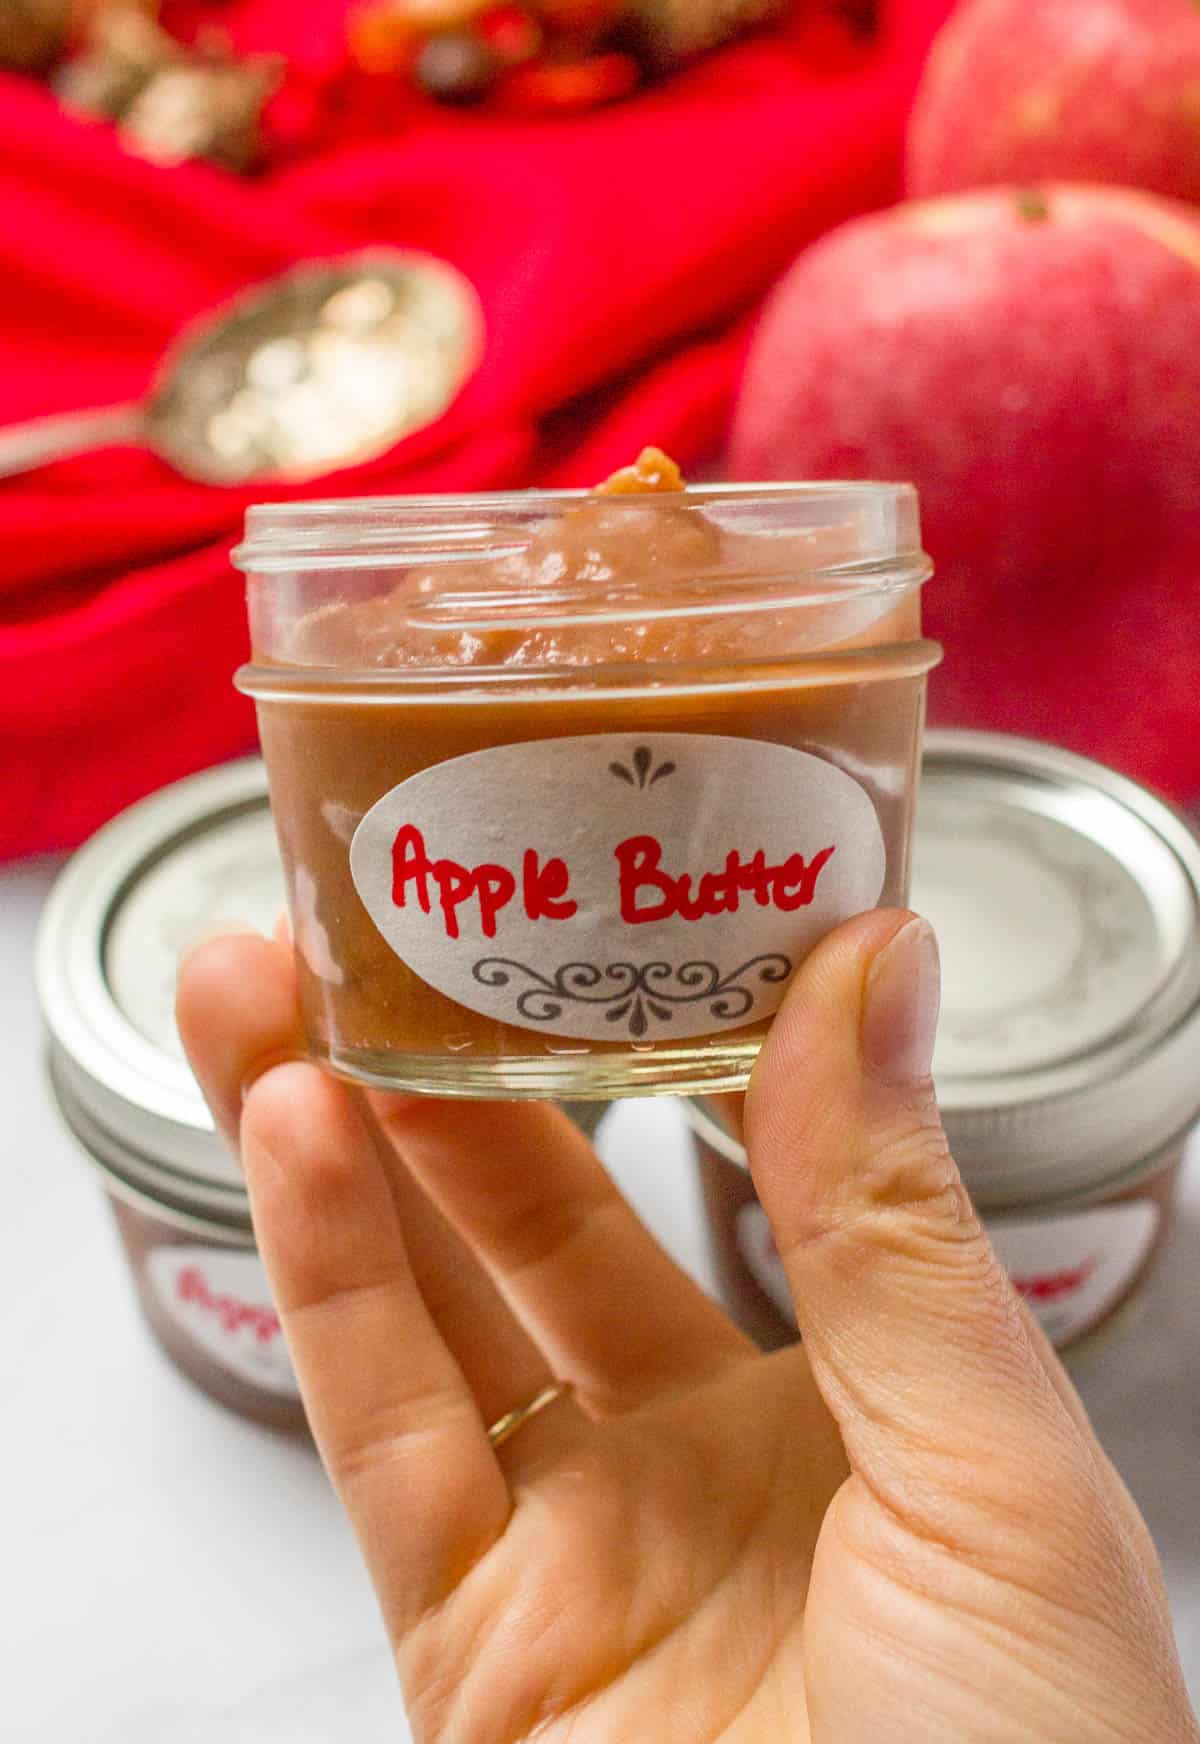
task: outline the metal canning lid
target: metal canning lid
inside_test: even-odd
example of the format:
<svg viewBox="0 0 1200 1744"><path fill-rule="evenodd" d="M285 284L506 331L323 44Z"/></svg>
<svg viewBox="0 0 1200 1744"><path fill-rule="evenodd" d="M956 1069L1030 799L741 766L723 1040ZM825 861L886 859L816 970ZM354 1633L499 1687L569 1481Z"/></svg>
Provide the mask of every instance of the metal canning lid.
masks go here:
<svg viewBox="0 0 1200 1744"><path fill-rule="evenodd" d="M262 763L256 757L183 780L133 807L100 831L64 868L49 898L39 930L35 960L39 998L51 1040L51 1075L65 1118L99 1162L154 1199L223 1223L246 1220L246 1194L237 1169L220 1140L182 1049L172 1014L179 954L195 939L227 922L271 930L284 903L283 883Z"/></svg>
<svg viewBox="0 0 1200 1744"><path fill-rule="evenodd" d="M966 1180L981 1204L1001 1205L1085 1193L1163 1148L1194 1122L1200 1110L1200 840L1180 816L1140 785L1100 765L1051 746L1001 735L946 731L929 733L914 845L913 906L931 920L941 942L944 964L943 1010L933 1069L947 1132Z"/></svg>
<svg viewBox="0 0 1200 1744"><path fill-rule="evenodd" d="M928 733L914 838L912 906L935 925L943 954L943 1008L933 1069L951 1148L977 1204L989 1211L1041 1205L1131 1183L1175 1146L1200 1115L1200 839L1177 813L1137 784L1096 763L1048 745L1004 735L942 730ZM744 1155L699 1108L689 1120L721 1153L744 1161Z"/></svg>
<svg viewBox="0 0 1200 1744"><path fill-rule="evenodd" d="M206 1186L193 1179L185 1180L163 1167L157 1159L136 1153L96 1124L61 1076L58 1059L51 1054L50 1077L63 1117L87 1154L109 1195L171 1227L228 1245L250 1247L255 1244L246 1190Z"/></svg>

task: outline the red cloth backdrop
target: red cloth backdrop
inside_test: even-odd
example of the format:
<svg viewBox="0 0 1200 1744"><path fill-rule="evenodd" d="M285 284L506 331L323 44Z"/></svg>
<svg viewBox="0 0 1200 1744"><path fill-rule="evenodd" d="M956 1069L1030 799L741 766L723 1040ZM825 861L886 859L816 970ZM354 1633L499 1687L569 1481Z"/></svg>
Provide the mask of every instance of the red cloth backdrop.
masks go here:
<svg viewBox="0 0 1200 1744"><path fill-rule="evenodd" d="M746 40L631 101L572 119L538 120L409 104L393 133L284 162L257 181L242 181L204 165L161 170L125 152L111 128L68 119L43 85L14 75L0 78L0 422L134 398L146 389L161 351L184 324L243 287L304 259L380 242L428 250L456 264L478 288L488 322L485 362L447 416L377 461L302 490L212 488L183 480L145 450L108 449L0 485L0 857L72 846L116 811L165 782L253 746L253 713L229 682L246 649L242 582L227 561L247 503L268 496L448 490L591 482L654 440L692 464L717 450L739 369L750 311L799 246L837 220L895 197L902 130L922 59L953 0L883 0L879 38L858 44L818 0L801 0L787 30ZM240 0L208 8L245 48L280 48L318 76L338 55L345 0Z"/></svg>

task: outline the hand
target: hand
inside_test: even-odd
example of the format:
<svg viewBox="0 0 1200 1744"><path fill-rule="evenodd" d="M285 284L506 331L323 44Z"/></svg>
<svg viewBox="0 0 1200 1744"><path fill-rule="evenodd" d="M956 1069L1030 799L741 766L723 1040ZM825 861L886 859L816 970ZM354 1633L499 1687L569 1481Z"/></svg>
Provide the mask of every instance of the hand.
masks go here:
<svg viewBox="0 0 1200 1744"><path fill-rule="evenodd" d="M799 973L755 1071L745 1118L754 1178L786 1265L805 1345L761 1357L652 1240L566 1117L549 1107L362 1095L297 1059L296 987L288 948L256 937L211 941L187 961L178 1005L182 1033L219 1125L241 1152L260 1242L320 1450L359 1535L392 1639L416 1739L433 1744L969 1744L1196 1744L1156 1556L1135 1507L1096 1441L1068 1379L1006 1282L945 1147L929 1076L939 977L931 934L904 915L881 911L848 924L819 947ZM555 1378L575 1386L494 1451L485 1428Z"/></svg>

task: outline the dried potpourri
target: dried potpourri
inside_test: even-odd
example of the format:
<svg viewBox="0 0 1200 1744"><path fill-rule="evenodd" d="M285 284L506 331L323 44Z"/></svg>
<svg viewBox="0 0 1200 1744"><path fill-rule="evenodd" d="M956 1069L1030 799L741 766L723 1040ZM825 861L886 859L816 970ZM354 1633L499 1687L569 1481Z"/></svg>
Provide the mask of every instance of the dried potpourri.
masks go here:
<svg viewBox="0 0 1200 1744"><path fill-rule="evenodd" d="M790 0L536 0L497 4L495 0L370 0L352 15L347 39L351 60L361 71L408 74L423 92L441 101L464 104L493 98L499 107L530 113L561 113L590 108L628 95L648 77L666 72L748 28L783 13Z"/></svg>

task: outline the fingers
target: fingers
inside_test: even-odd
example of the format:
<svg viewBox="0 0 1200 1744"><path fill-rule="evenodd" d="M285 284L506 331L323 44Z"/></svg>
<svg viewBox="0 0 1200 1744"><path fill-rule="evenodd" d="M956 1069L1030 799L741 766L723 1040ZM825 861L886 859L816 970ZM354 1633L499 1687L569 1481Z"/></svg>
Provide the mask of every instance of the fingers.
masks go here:
<svg viewBox="0 0 1200 1744"><path fill-rule="evenodd" d="M1076 1423L1081 1433L1095 1441L1094 1432L1077 1389L1045 1332L1025 1302L1018 1302L1032 1346L1042 1362L1051 1383L1066 1409ZM707 1099L707 1106L724 1124L737 1141L744 1145L744 1096L722 1095Z"/></svg>
<svg viewBox="0 0 1200 1744"><path fill-rule="evenodd" d="M408 1262L396 1208L367 1122L348 1090L306 1063L272 1068L250 1091L241 1124L243 1162L253 1207L257 1237L318 1445L355 1526L391 1627L401 1632L448 1593L502 1534L512 1511L507 1483L487 1440L479 1407L425 1305Z"/></svg>
<svg viewBox="0 0 1200 1744"><path fill-rule="evenodd" d="M371 1104L415 1178L484 1263L558 1374L571 1378L590 1407L602 1413L627 1410L662 1393L711 1380L723 1367L753 1355L753 1348L723 1313L660 1247L616 1188L586 1139L562 1112L544 1104L449 1103L420 1098L378 1096Z"/></svg>
<svg viewBox="0 0 1200 1744"><path fill-rule="evenodd" d="M983 1643L983 1665L999 1643L1007 1681L1031 1672L1064 1719L1087 1708L1098 1665L1121 1664L1113 1684L1123 1714L1143 1713L1145 1737L1166 1735L1183 1698L1170 1661L1168 1613L1148 1542L1131 1509L1114 1506L1111 1478L1067 1389L1054 1384L1055 1359L1041 1351L965 1193L942 1134L930 1074L939 976L932 934L905 914L880 913L855 920L825 940L801 970L758 1062L745 1109L751 1167L786 1268L813 1375L841 1430L852 1473L825 1515L813 1583L836 1602L810 1609L805 1628L806 1696L814 1729L867 1740L879 1732L879 1707L859 1704L855 1663L889 1677L912 1643L896 1633L896 1616L936 1618L932 1666L961 1665L951 1642ZM979 1710L980 1687L951 1677L956 1701L949 1732Z"/></svg>
<svg viewBox="0 0 1200 1744"><path fill-rule="evenodd" d="M257 1076L284 1059L302 1057L304 1050L290 953L258 934L248 931L207 939L188 954L180 965L176 1009L177 1024L187 1055L199 1079L216 1125L227 1143L236 1154L244 1090Z"/></svg>
<svg viewBox="0 0 1200 1744"><path fill-rule="evenodd" d="M570 1378L593 1410L625 1409L669 1390L710 1378L723 1364L753 1354L753 1347L644 1229L576 1127L561 1113L541 1105L442 1103L430 1099L375 1096L371 1105L424 1188L492 1272L538 1347L539 1374ZM296 1049L296 987L290 951L255 936L213 941L189 957L181 976L178 1019L187 1048L224 1131L235 1136L243 1089L268 1063ZM488 1409L497 1388L504 1391L496 1416L518 1400L516 1358L499 1365L490 1331L499 1307L473 1259L432 1220L426 1194L413 1191L401 1167L388 1170L417 1281L468 1380ZM532 1452L533 1430L521 1433L521 1455ZM556 1406L553 1427L563 1427L569 1412Z"/></svg>
<svg viewBox="0 0 1200 1744"><path fill-rule="evenodd" d="M1042 1363L1050 1381L1077 1430L1081 1444L1087 1448L1094 1468L1116 1514L1122 1523L1132 1552L1145 1568L1156 1585L1162 1589L1161 1568L1157 1552L1147 1526L1123 1479L1100 1443L1077 1388L1045 1331L1025 1302L1021 1300L1020 1307L1030 1340Z"/></svg>
<svg viewBox="0 0 1200 1744"><path fill-rule="evenodd" d="M552 1370L546 1356L515 1318L490 1278L406 1170L372 1118L370 1127L404 1236L416 1284L436 1326L456 1360L487 1424L492 1424L563 1377ZM576 1401L564 1399L548 1415L540 1416L499 1452L500 1463L515 1483L532 1474L543 1461L563 1453L587 1423Z"/></svg>
<svg viewBox="0 0 1200 1744"><path fill-rule="evenodd" d="M254 934L214 940L191 955L180 972L179 1025L192 1063L223 1130L239 1145L243 1098L268 1068L288 1057L295 1043L297 991L292 951ZM366 1123L375 1151L374 1165L383 1169L418 1288L488 1422L540 1391L553 1378L541 1353L516 1322L486 1274L392 1154L372 1120ZM537 1430L540 1439L578 1415L562 1407ZM532 1452L534 1436L522 1436L521 1455Z"/></svg>
<svg viewBox="0 0 1200 1744"><path fill-rule="evenodd" d="M296 985L291 951L259 937L240 937L212 942L190 956L181 973L178 1017L191 1060L222 1128L239 1142L255 1212L256 1228L322 1453L367 1539L377 1490L381 1503L391 1491L377 1471L393 1467L404 1431L397 1414L412 1408L419 1440L422 1374L432 1358L436 1386L457 1388L457 1422L477 1455L482 1444L490 1483L500 1466L515 1480L566 1446L585 1424L577 1405L564 1399L532 1422L497 1455L488 1453L482 1427L539 1393L552 1378L544 1357L516 1322L488 1278L399 1164L354 1094L306 1066L271 1068L288 1050L295 1033ZM375 1573L394 1617L407 1600L404 1573L379 1569Z"/></svg>
<svg viewBox="0 0 1200 1744"><path fill-rule="evenodd" d="M826 939L801 970L758 1062L744 1112L752 1172L788 1274L804 1339L817 1381L841 1428L853 1467L906 1506L914 1495L945 1494L969 1468L983 1490L992 1475L1001 1489L1033 1445L1053 1458L1076 1453L1081 1428L1064 1406L1031 1340L1019 1306L965 1192L941 1130L930 1072L940 986L936 947L927 925L904 914L882 912L860 918Z"/></svg>
<svg viewBox="0 0 1200 1744"><path fill-rule="evenodd" d="M1042 1365L1051 1384L1082 1437L1093 1450L1096 1458L1112 1476L1114 1492L1122 1509L1140 1519L1125 1487L1102 1450L1080 1395L1057 1352L1037 1319L1026 1303L1018 1298L1018 1305L1031 1344ZM744 1096L724 1095L707 1099L708 1108L718 1116L737 1140L744 1143Z"/></svg>

